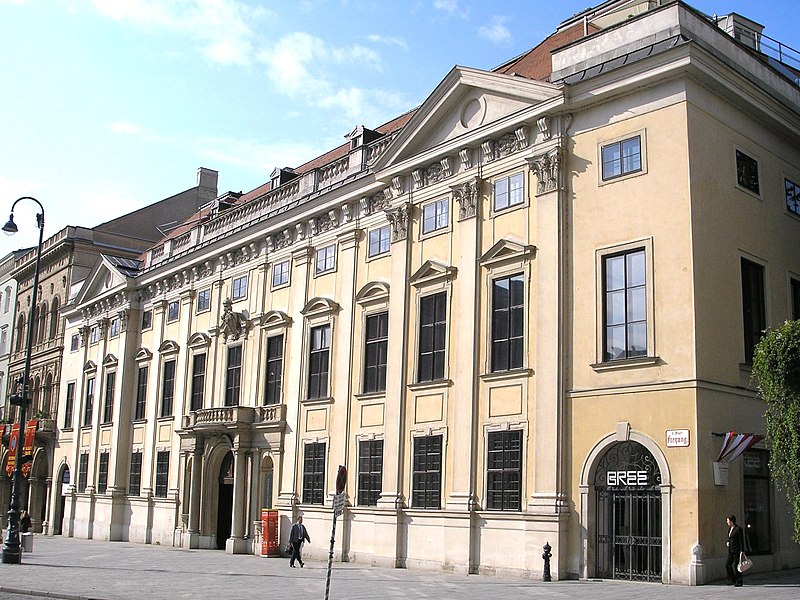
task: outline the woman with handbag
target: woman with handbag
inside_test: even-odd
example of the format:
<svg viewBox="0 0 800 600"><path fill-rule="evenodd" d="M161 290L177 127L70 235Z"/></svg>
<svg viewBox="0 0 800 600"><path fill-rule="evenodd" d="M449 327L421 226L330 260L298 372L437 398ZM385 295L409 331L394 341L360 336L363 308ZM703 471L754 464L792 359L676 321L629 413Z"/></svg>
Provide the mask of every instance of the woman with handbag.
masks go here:
<svg viewBox="0 0 800 600"><path fill-rule="evenodd" d="M730 515L725 519L729 529L727 542L728 554L726 564L726 569L728 580L728 585L739 587L743 586L743 576L738 567L741 559L744 548L744 538L742 528L737 525L735 515Z"/></svg>

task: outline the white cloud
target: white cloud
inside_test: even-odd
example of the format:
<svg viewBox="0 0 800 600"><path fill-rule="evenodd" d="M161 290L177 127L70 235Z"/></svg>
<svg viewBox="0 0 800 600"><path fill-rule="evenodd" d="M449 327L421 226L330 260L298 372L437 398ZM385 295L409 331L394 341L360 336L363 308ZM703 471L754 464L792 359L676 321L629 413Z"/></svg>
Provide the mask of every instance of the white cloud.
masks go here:
<svg viewBox="0 0 800 600"><path fill-rule="evenodd" d="M484 25L479 27L478 32L479 36L496 44L506 44L511 42L512 38L511 32L509 30L505 25L509 18L502 16L493 16L491 25Z"/></svg>
<svg viewBox="0 0 800 600"><path fill-rule="evenodd" d="M383 36L376 34L371 34L367 36L368 41L375 43L379 43L389 45L394 45L406 50L410 49L407 43L403 38L399 37L389 36Z"/></svg>
<svg viewBox="0 0 800 600"><path fill-rule="evenodd" d="M260 7L253 8L236 0L93 0L94 5L100 14L113 19L131 21L141 26L161 28L180 33L196 39L204 56L211 62L223 65L248 64L252 58L254 32L249 23L267 15L268 11Z"/></svg>
<svg viewBox="0 0 800 600"><path fill-rule="evenodd" d="M142 128L138 125L130 123L124 122L115 122L110 125L110 130L115 133L119 134L128 135L142 135Z"/></svg>
<svg viewBox="0 0 800 600"><path fill-rule="evenodd" d="M435 0L433 4L435 9L441 10L447 12L454 14L458 11L458 4L457 0Z"/></svg>

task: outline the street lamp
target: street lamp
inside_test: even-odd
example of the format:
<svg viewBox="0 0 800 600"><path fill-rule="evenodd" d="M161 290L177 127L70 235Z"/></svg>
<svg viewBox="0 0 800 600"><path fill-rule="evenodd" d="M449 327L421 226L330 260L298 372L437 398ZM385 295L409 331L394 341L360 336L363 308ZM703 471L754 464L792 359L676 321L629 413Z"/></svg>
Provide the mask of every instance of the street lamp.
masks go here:
<svg viewBox="0 0 800 600"><path fill-rule="evenodd" d="M28 395L31 370L34 322L40 270L40 263L43 240L44 216L44 209L41 203L33 197L26 196L17 199L12 206L9 221L2 227L3 231L9 234L17 233L18 229L13 219L14 209L20 200L33 200L42 211L36 215L39 232L39 238L36 256L28 326L24 372L21 390L21 394L13 394L10 398L11 404L19 406L19 429L15 453L15 464L13 473L11 499L8 514L8 525L7 534L2 549L2 563L11 564L21 564L21 553L19 529L20 519L20 495L22 484L22 470L26 411L30 399Z"/></svg>

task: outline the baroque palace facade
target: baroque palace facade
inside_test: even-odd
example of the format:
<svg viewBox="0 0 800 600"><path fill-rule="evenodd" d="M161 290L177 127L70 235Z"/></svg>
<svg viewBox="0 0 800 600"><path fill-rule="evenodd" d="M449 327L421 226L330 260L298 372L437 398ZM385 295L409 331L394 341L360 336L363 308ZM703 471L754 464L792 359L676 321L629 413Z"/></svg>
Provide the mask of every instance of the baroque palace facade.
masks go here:
<svg viewBox="0 0 800 600"><path fill-rule="evenodd" d="M749 376L753 345L764 328L798 316L800 289L800 91L796 72L765 54L759 25L736 14L714 20L679 2L609 2L571 18L539 46L491 72L456 66L417 109L374 130L358 126L340 148L295 169L276 169L268 183L248 193L221 195L135 261L103 256L63 311L65 339L47 518L51 532L80 537L259 553L261 508L278 508L284 542L291 519L301 514L312 536L322 540L330 527L337 466L348 467L347 503L336 543L337 559L395 566L541 577L544 543L551 544L553 577L601 577L695 584L724 577L726 513L740 515L762 570L800 566L787 503L770 482L763 442L729 465L727 480L713 476L723 431L763 432L763 408ZM324 543L307 549L322 558Z"/></svg>

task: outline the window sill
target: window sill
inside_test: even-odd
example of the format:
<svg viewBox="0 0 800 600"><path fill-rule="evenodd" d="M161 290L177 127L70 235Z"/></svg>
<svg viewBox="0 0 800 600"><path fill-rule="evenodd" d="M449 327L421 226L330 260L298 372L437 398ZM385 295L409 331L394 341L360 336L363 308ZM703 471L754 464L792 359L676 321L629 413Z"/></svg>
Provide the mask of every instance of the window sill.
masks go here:
<svg viewBox="0 0 800 600"><path fill-rule="evenodd" d="M367 392L355 394L354 396L359 402L379 400L384 400L386 395L385 390L380 392Z"/></svg>
<svg viewBox="0 0 800 600"><path fill-rule="evenodd" d="M598 372L613 371L654 366L661 364L661 359L657 356L648 356L629 359L625 359L592 364L591 368Z"/></svg>
<svg viewBox="0 0 800 600"><path fill-rule="evenodd" d="M334 398L329 396L328 397L316 398L308 398L301 401L302 404L312 406L317 405L334 404Z"/></svg>
<svg viewBox="0 0 800 600"><path fill-rule="evenodd" d="M446 378L430 381L411 383L407 386L409 390L414 391L418 391L430 389L436 389L446 387L451 387L453 384L452 380Z"/></svg>
<svg viewBox="0 0 800 600"><path fill-rule="evenodd" d="M533 369L529 368L518 368L510 370L480 374L480 379L485 382L491 382L523 378L527 378L533 375L534 373Z"/></svg>
<svg viewBox="0 0 800 600"><path fill-rule="evenodd" d="M130 422L134 425L145 424L147 423L147 419L145 418L137 418L139 419L134 419Z"/></svg>
<svg viewBox="0 0 800 600"><path fill-rule="evenodd" d="M740 372L748 374L752 374L752 367L753 367L752 363L741 363L740 362L739 367Z"/></svg>
<svg viewBox="0 0 800 600"><path fill-rule="evenodd" d="M174 421L175 418L174 415L164 415L166 416L161 416L157 418L157 422L169 422Z"/></svg>

